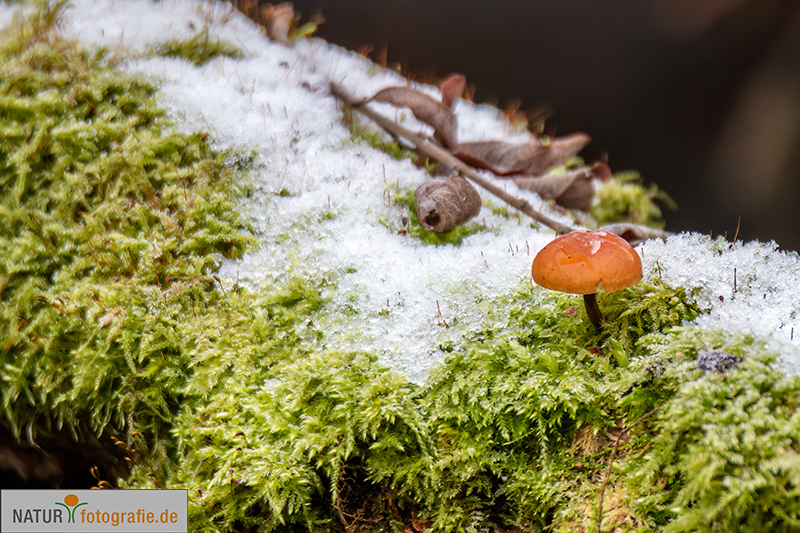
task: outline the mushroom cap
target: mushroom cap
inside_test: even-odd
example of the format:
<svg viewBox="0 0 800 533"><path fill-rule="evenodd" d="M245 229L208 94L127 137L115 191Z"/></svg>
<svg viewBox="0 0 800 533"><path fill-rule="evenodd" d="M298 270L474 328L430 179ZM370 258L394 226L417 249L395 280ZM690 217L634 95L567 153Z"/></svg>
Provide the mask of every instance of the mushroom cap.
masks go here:
<svg viewBox="0 0 800 533"><path fill-rule="evenodd" d="M596 292L601 284L606 292L613 292L633 286L642 279L642 267L640 257L630 244L619 236L600 230L598 231L574 231L555 239L539 251L532 264L532 273L534 281L539 285L549 289L572 294L591 294Z"/></svg>

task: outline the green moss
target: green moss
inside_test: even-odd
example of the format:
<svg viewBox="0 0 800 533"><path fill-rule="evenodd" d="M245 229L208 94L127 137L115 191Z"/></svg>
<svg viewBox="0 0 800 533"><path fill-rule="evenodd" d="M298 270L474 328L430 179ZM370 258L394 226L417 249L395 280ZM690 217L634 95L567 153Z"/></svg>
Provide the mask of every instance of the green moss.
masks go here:
<svg viewBox="0 0 800 533"><path fill-rule="evenodd" d="M433 174L437 168L437 163L426 158L424 160L415 152L402 146L394 140L387 140L387 135L374 129L363 128L352 116L352 109L348 107L343 110L345 117L345 122L351 124L351 135L350 140L364 143L385 153L394 159L401 161L404 160L409 160L425 169L429 174Z"/></svg>
<svg viewBox="0 0 800 533"><path fill-rule="evenodd" d="M196 66L201 66L215 58L221 56L239 59L243 57L242 51L232 44L219 38L211 39L207 27L191 38L186 40L171 40L153 47L151 53L155 55L182 58L187 60Z"/></svg>
<svg viewBox="0 0 800 533"><path fill-rule="evenodd" d="M217 282L209 275L225 257L239 257L254 241L237 211L235 197L244 191L232 155L212 152L203 134L185 135L175 133L154 100L155 89L141 80L116 73L106 66L102 51L92 53L53 33L53 11L41 11L21 23L0 49L0 169L0 246L5 252L0 269L0 360L4 368L2 393L3 426L19 437L25 432L28 439L66 427L78 438L81 431L144 434L155 449L165 447L171 420L181 405L192 364L189 347L194 341L186 329L193 317L207 315L209 306L223 305Z"/></svg>
<svg viewBox="0 0 800 533"><path fill-rule="evenodd" d="M765 526L780 531L795 530L800 522L800 380L775 368L775 354L753 338L686 330L653 346L654 355L661 361L670 361L659 380L668 384L675 394L658 414L655 438L639 439L638 446L645 452L637 463L623 466L633 475L631 483L636 491L636 511L664 524L664 531L763 531ZM743 356L743 365L724 374L697 370L694 363L699 346L706 349L713 347ZM663 491L653 492L652 485L663 485Z"/></svg>
<svg viewBox="0 0 800 533"><path fill-rule="evenodd" d="M355 141L362 142L387 154L394 159L399 160L407 159L412 161L416 159L416 155L412 152L400 146L397 142L386 140L385 135L377 130L364 128L357 121L353 121L352 126L351 141Z"/></svg>
<svg viewBox="0 0 800 533"><path fill-rule="evenodd" d="M616 174L607 182L600 186L593 200L590 212L598 226L616 222L630 222L651 227L662 228L664 224L662 215L662 211L657 202L661 203L671 209L677 208L674 202L668 195L653 184L647 187L642 186L640 175L636 172L626 172Z"/></svg>
<svg viewBox="0 0 800 533"><path fill-rule="evenodd" d="M574 443L579 430L600 431L629 416L630 408L620 403L620 383L628 373L628 359L635 359L643 333L665 331L696 313L681 289L675 290L660 284L642 284L631 290L614 293L601 300L607 315L607 330L599 335L584 316L568 312L576 298L559 295L555 302L522 290L507 301L485 302L497 327L482 331L455 348L443 367L434 373L421 404L439 449L436 458L412 462L409 468L420 473L418 494L424 494L426 507L430 510L435 529L462 530L479 514L487 525L503 528L548 528L557 523L556 514L574 503L570 495L577 489ZM629 309L628 319L642 328L614 328L623 308ZM632 300L656 305L661 311L655 315L645 306L629 307Z"/></svg>
<svg viewBox="0 0 800 533"><path fill-rule="evenodd" d="M618 350L636 362L640 347L643 333L666 330L694 312L683 291L653 284L609 296L605 303L611 310L628 306L632 322L643 325L623 339L597 334L582 316L566 313L574 299L522 290L508 298L483 302L494 328L485 329L447 350L451 355L420 390L364 354L331 353L300 341L289 346L281 356L238 360L230 377L192 411L186 411L176 431L182 452L169 486L187 486L200 496L191 504L193 520L202 530L233 530L256 525L269 529L285 523L336 531L340 510L355 511L354 491L372 521L391 523L390 502L400 514L418 513L430 520L434 530L461 531L468 527L552 527L574 502L570 495L576 488L574 437L585 426L599 431L639 412L623 401L637 364L619 364ZM660 306L660 313L629 305L633 299ZM606 353L600 357L588 349L594 345ZM603 454L588 462L603 466ZM242 373L253 366L262 370Z"/></svg>
<svg viewBox="0 0 800 533"><path fill-rule="evenodd" d="M380 496L379 483L401 456L429 446L422 421L414 402L414 387L403 378L377 365L373 358L360 354L299 351L286 357L272 368L259 364L265 370L244 376L239 372L204 405L182 419L176 431L180 443L181 459L178 472L170 482L200 496L193 500L190 510L193 526L205 530L239 530L245 525L260 524L268 530L280 524L301 524L305 527L329 529L335 525L333 504L348 484L359 483L376 491L370 496Z"/></svg>

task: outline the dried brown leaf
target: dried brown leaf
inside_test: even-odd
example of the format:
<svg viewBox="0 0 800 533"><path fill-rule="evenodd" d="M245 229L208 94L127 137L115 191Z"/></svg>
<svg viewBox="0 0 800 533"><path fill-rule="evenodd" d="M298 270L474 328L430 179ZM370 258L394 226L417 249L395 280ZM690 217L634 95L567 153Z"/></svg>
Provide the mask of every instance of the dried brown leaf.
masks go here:
<svg viewBox="0 0 800 533"><path fill-rule="evenodd" d="M439 84L442 96L442 104L449 109L453 108L456 102L462 95L466 86L466 79L464 75L456 73L452 73L441 80L440 84Z"/></svg>
<svg viewBox="0 0 800 533"><path fill-rule="evenodd" d="M400 86L382 89L367 101L387 103L397 107L405 107L411 110L417 119L431 126L434 130L434 138L445 146L451 148L456 145L457 125L456 117L447 106L424 93L413 88Z"/></svg>
<svg viewBox="0 0 800 533"><path fill-rule="evenodd" d="M260 9L257 0L235 0L236 9L250 19L259 24L262 24L266 21L260 17Z"/></svg>
<svg viewBox="0 0 800 533"><path fill-rule="evenodd" d="M289 35L294 21L295 15L293 5L289 2L284 2L274 6L270 7L266 14L267 18L266 31L269 38L282 44L289 46L290 44Z"/></svg>
<svg viewBox="0 0 800 533"><path fill-rule="evenodd" d="M431 528L432 523L429 519L425 519L417 517L415 512L412 511L411 524L412 527L415 532L420 533L424 532Z"/></svg>
<svg viewBox="0 0 800 533"><path fill-rule="evenodd" d="M522 144L518 144L501 141L488 141L465 143L458 144L454 150L454 155L463 161L475 167L487 169L499 176L518 174L530 176L537 176L543 174L550 168L563 164L580 152L592 139L587 135L580 132L566 136L552 139L545 144L538 139Z"/></svg>
<svg viewBox="0 0 800 533"><path fill-rule="evenodd" d="M518 187L535 192L545 199L553 199L560 205L566 208L588 210L595 193L593 179L606 180L610 175L610 170L606 164L601 162L597 162L590 166L585 166L560 174L547 175L539 177L511 177Z"/></svg>
<svg viewBox="0 0 800 533"><path fill-rule="evenodd" d="M585 172L571 172L566 174L550 175L539 177L530 177L512 178L518 187L535 192L544 199L553 199L563 207L587 210L590 205L594 192L594 186Z"/></svg>
<svg viewBox="0 0 800 533"><path fill-rule="evenodd" d="M479 193L466 179L457 175L445 180L432 180L419 187L415 192L416 212L419 219L425 228L440 233L448 232L472 218L478 214L482 203Z"/></svg>
<svg viewBox="0 0 800 533"><path fill-rule="evenodd" d="M598 229L620 236L632 245L636 245L647 240L656 239L667 240L665 239L673 233L637 224L625 222L604 225Z"/></svg>
<svg viewBox="0 0 800 533"><path fill-rule="evenodd" d="M612 173L609 166L605 162L601 161L594 161L590 166L591 171L593 178L602 182L606 182L612 178Z"/></svg>

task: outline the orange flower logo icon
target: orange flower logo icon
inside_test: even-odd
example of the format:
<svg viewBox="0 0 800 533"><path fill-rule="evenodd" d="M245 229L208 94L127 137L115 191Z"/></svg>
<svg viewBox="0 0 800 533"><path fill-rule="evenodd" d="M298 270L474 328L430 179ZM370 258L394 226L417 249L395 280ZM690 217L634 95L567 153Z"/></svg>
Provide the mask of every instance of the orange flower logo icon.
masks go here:
<svg viewBox="0 0 800 533"><path fill-rule="evenodd" d="M74 494L69 494L64 497L64 503L59 502L55 502L56 505L60 505L64 507L68 510L68 523L75 523L75 511L79 506L88 504L88 502L79 502L79 497Z"/></svg>

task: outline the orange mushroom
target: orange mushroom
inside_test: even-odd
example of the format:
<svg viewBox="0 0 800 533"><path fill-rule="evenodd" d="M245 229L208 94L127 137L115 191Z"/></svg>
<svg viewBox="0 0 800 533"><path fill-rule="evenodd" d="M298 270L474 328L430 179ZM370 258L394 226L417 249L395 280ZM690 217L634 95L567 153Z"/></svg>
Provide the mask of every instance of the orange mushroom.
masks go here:
<svg viewBox="0 0 800 533"><path fill-rule="evenodd" d="M613 292L633 286L642 279L642 268L640 256L627 241L616 235L600 230L598 231L574 231L555 239L539 251L532 264L532 273L534 281L540 286L556 291L574 294L582 294L589 319L597 329L601 329L602 315L598 306L595 293L601 285L606 292Z"/></svg>

